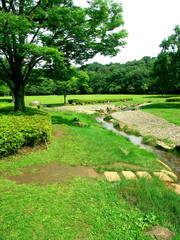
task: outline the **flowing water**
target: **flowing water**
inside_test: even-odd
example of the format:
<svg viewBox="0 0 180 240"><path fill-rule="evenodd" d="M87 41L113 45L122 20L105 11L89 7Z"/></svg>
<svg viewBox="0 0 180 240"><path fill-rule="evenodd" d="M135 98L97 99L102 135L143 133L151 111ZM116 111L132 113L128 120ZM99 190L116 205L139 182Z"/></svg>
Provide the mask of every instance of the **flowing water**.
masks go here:
<svg viewBox="0 0 180 240"><path fill-rule="evenodd" d="M100 117L96 118L96 120L101 123L103 127L129 139L130 141L131 142L136 145L144 148L147 150L152 152L156 154L158 157L160 159L165 163L171 167L178 177L179 179L180 177L180 158L176 155L169 152L164 151L148 145L142 143L143 137L139 136L130 135L125 133L125 132L117 130L118 129L114 128L113 123L108 122L104 121L103 117Z"/></svg>

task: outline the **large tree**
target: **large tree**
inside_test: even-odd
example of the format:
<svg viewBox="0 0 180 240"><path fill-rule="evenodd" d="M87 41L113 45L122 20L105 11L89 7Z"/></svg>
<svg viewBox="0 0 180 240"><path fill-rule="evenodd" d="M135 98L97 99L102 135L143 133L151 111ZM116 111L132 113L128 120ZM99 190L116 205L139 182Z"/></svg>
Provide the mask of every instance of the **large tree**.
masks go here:
<svg viewBox="0 0 180 240"><path fill-rule="evenodd" d="M114 29L123 25L122 14L122 6L112 0L94 0L88 1L89 6L85 8L78 7L74 5L72 0L0 0L0 77L10 88L13 92L15 97L15 111L24 111L24 93L25 87L30 80L30 76L32 69L44 64L53 62L55 60L62 61L67 64L73 61L80 64L99 53L103 55L115 56L119 52L119 47L125 45L124 38L128 35L124 29L114 33Z"/></svg>

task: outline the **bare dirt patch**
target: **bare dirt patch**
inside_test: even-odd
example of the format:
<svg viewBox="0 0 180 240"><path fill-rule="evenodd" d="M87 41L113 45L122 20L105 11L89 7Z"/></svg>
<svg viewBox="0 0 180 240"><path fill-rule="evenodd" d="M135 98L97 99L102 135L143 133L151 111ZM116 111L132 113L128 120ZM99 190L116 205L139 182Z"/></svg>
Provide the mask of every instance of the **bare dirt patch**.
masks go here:
<svg viewBox="0 0 180 240"><path fill-rule="evenodd" d="M56 138L63 138L64 136L64 132L62 130L58 129L52 131L52 135Z"/></svg>
<svg viewBox="0 0 180 240"><path fill-rule="evenodd" d="M66 182L70 180L75 177L80 177L84 178L88 177L95 178L103 178L101 174L99 174L95 171L93 167L89 167L81 166L74 167L65 165L60 165L59 163L55 162L52 162L44 164L38 166L34 166L28 167L22 170L22 175L14 176L7 176L7 178L11 180L17 182L15 183L19 184L37 183L41 186L45 186L49 184L59 183Z"/></svg>

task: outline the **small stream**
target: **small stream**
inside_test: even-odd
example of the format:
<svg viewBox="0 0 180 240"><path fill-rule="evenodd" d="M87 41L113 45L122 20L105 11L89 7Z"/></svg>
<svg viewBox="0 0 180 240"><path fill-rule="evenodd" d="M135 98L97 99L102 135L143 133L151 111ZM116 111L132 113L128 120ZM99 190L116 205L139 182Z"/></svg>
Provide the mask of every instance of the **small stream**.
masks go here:
<svg viewBox="0 0 180 240"><path fill-rule="evenodd" d="M165 163L172 168L176 175L180 178L180 158L176 155L166 151L160 150L152 146L147 145L142 143L143 137L139 136L130 135L125 133L125 132L117 130L118 129L114 128L113 123L106 122L103 118L104 117L99 117L95 119L101 123L103 127L116 133L129 139L133 144L144 148L147 150L152 152L156 154L158 158L162 160Z"/></svg>

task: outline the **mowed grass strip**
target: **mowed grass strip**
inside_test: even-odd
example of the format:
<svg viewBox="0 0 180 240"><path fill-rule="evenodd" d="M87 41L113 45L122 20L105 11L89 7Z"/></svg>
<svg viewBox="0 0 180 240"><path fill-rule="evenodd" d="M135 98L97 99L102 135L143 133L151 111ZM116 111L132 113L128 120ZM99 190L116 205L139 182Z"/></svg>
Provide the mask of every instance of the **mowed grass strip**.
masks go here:
<svg viewBox="0 0 180 240"><path fill-rule="evenodd" d="M164 96L156 95L148 95L142 94L144 95L123 94L87 94L85 95L69 95L67 96L67 100L72 99L86 99L84 100L93 99L102 99L127 98L133 98L133 101L127 101L130 103L138 103L151 101L156 102L165 102L166 98L170 97L173 97L171 95L162 95ZM42 105L43 104L45 105L52 104L60 104L60 105L64 103L64 100L63 95L47 95L43 96L25 96L25 102L27 107L31 101L40 101ZM11 100L13 98L11 97L0 97L0 106L2 106L6 103L3 101L7 100ZM13 105L12 103L8 103L8 105ZM173 96L174 97L176 97L176 95Z"/></svg>

